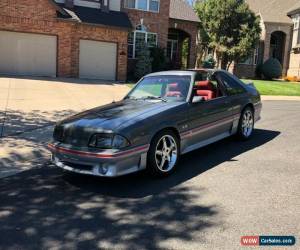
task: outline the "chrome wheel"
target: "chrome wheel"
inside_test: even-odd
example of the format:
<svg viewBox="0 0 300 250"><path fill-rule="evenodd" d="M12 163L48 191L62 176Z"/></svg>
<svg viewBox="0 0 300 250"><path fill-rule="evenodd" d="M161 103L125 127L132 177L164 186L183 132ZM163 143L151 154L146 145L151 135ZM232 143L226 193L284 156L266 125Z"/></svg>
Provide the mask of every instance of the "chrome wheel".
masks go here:
<svg viewBox="0 0 300 250"><path fill-rule="evenodd" d="M157 144L155 151L155 158L156 164L159 170L163 172L168 172L173 169L176 163L177 159L177 144L175 139L170 135L163 135L165 136L161 137Z"/></svg>
<svg viewBox="0 0 300 250"><path fill-rule="evenodd" d="M245 137L249 137L252 133L254 124L253 114L251 110L249 110L249 109L245 111L242 118L242 132Z"/></svg>

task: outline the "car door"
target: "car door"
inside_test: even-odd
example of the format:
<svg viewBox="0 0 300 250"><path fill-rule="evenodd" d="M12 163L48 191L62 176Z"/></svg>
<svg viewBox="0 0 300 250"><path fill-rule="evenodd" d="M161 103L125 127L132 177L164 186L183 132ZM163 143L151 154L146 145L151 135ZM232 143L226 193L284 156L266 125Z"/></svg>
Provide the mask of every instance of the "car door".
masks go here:
<svg viewBox="0 0 300 250"><path fill-rule="evenodd" d="M189 107L189 113L188 113L190 133L189 148L193 145L217 140L225 137L229 135L232 125L233 120L232 115L232 105L230 99L230 97L226 95L222 87L217 71L210 79L213 83L219 87L222 92L219 96L210 100L206 101L202 101L197 103L190 102Z"/></svg>
<svg viewBox="0 0 300 250"><path fill-rule="evenodd" d="M233 127L232 131L234 132L236 129L238 125L239 120L242 108L246 99L247 93L247 92L244 88L239 82L240 80L234 76L228 73L222 72L220 72L218 77L224 87L226 94L229 98L230 103L232 108L232 114L234 119L233 123Z"/></svg>

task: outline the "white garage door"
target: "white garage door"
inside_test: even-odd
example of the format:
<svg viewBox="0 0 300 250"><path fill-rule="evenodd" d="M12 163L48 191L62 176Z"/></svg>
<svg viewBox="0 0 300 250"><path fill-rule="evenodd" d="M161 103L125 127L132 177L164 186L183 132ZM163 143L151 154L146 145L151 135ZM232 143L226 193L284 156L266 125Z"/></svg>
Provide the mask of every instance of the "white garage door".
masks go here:
<svg viewBox="0 0 300 250"><path fill-rule="evenodd" d="M96 41L84 40L80 40L79 77L82 78L96 79L111 80L116 80L116 71L117 45L114 43L100 42Z"/></svg>
<svg viewBox="0 0 300 250"><path fill-rule="evenodd" d="M55 36L21 33L15 32L0 31L0 73L8 74L23 75L50 76L56 76L57 40Z"/></svg>

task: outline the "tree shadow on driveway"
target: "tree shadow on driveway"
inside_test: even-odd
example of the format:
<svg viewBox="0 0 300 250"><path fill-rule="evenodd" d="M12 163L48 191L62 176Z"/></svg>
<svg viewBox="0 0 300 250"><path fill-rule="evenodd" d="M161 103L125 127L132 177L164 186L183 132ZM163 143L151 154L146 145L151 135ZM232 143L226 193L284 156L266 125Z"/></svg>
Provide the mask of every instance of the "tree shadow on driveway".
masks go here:
<svg viewBox="0 0 300 250"><path fill-rule="evenodd" d="M53 125L58 121L77 113L75 110L70 109L49 111L35 110L28 112L17 110L12 110L8 109L5 114L6 115L5 122L0 129L1 134L0 138L10 136L18 136L25 132L28 132L47 127Z"/></svg>
<svg viewBox="0 0 300 250"><path fill-rule="evenodd" d="M175 173L170 176L166 179L151 179L143 172L113 179L109 179L96 177L92 177L82 178L82 176L77 174L66 174L64 177L67 182L82 189L89 190L116 197L141 198L150 195L157 194L172 187L176 186L208 170L213 168L226 161L230 161L237 156L242 154L255 148L264 145L278 136L281 132L261 129L256 129L251 139L244 142L237 141L232 137L223 140L203 148L184 155L181 158Z"/></svg>
<svg viewBox="0 0 300 250"><path fill-rule="evenodd" d="M202 198L209 193L199 185L190 189L185 182L214 167L225 161L229 161L234 157L270 141L280 134L278 131L256 130L252 140L242 143L236 142L231 139L225 140L183 156L176 172L167 179L152 179L141 173L114 179L106 179L75 175L66 175L58 169L49 167L36 168L1 180L0 189L0 249L41 249L56 248L90 249L101 248L136 249L154 249L161 248L170 241L177 241L188 244L194 243L201 244L205 239L198 237L200 233L211 227L217 227L222 217L222 211L215 204L203 205Z"/></svg>

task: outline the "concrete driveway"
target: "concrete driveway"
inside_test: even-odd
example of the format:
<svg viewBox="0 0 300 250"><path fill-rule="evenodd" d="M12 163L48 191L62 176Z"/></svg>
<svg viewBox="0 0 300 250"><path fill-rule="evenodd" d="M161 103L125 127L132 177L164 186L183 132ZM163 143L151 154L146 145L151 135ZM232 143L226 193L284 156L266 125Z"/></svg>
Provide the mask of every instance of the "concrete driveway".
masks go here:
<svg viewBox="0 0 300 250"><path fill-rule="evenodd" d="M0 186L0 249L217 249L244 249L240 244L240 237L244 235L294 235L297 242L295 246L275 249L299 249L300 225L300 145L299 120L300 102L266 101L263 108L262 119L257 125L253 138L246 142L238 142L230 138L183 156L176 172L167 179L151 179L142 173L115 179L106 179L66 174L46 162L40 166L32 164L31 169L16 175L1 179Z"/></svg>
<svg viewBox="0 0 300 250"><path fill-rule="evenodd" d="M126 94L129 89L126 85L88 80L66 79L32 78L14 78L0 77L0 141L1 145L0 150L0 177L12 174L18 171L27 169L30 165L33 158L39 162L41 157L47 157L48 153L44 146L51 136L54 123L59 120L75 113L120 99Z"/></svg>

